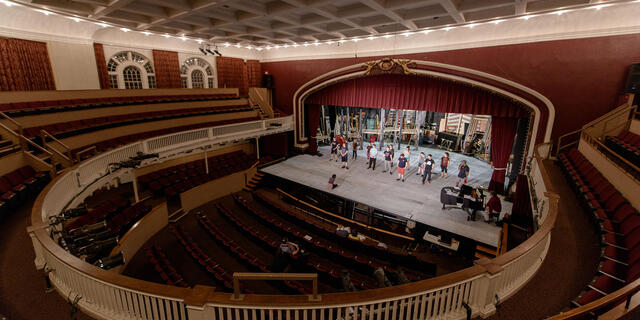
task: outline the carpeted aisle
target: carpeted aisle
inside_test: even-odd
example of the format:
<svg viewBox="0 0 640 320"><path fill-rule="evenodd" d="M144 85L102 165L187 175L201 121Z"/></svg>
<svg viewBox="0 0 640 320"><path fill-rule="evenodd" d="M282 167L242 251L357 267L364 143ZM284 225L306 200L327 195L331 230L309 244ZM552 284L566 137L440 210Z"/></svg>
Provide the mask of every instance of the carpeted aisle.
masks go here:
<svg viewBox="0 0 640 320"><path fill-rule="evenodd" d="M25 205L12 214L1 219L0 220L0 313L10 320L28 319L33 320L45 319L47 320L70 319L70 307L62 296L55 292L45 293L45 287L44 274L36 269L34 263L35 256L32 243L26 231L26 227L30 225L30 218L33 199ZM78 311L77 320L92 319Z"/></svg>
<svg viewBox="0 0 640 320"><path fill-rule="evenodd" d="M572 190L565 179L560 168L551 161L545 161L545 165L549 172L555 190L560 194L559 213L555 227L552 232L551 243L547 256L537 273L521 290L499 306L496 314L489 319L495 320L502 319L540 319L557 314L569 306L570 301L577 297L580 293L593 278L597 270L600 256L600 235L587 215L579 205Z"/></svg>

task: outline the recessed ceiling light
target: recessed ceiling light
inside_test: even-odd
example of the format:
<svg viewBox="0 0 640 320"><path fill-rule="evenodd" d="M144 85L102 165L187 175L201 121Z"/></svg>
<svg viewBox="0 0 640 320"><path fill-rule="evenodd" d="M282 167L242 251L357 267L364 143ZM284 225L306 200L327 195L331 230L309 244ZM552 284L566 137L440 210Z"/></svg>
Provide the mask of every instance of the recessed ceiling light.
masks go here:
<svg viewBox="0 0 640 320"><path fill-rule="evenodd" d="M172 37L168 34L163 34L163 37L168 38Z"/></svg>
<svg viewBox="0 0 640 320"><path fill-rule="evenodd" d="M1 2L7 6L8 7L10 7L14 4L9 1L3 0Z"/></svg>
<svg viewBox="0 0 640 320"><path fill-rule="evenodd" d="M422 32L423 34L427 34L433 31L434 30L423 30Z"/></svg>
<svg viewBox="0 0 640 320"><path fill-rule="evenodd" d="M389 34L387 34L382 37L384 38L390 38L393 36Z"/></svg>
<svg viewBox="0 0 640 320"><path fill-rule="evenodd" d="M47 15L47 16L52 14L53 13L46 10L36 10L38 11L46 15Z"/></svg>
<svg viewBox="0 0 640 320"><path fill-rule="evenodd" d="M99 26L104 28L110 26L108 24L102 23L97 23L98 26L99 24Z"/></svg>
<svg viewBox="0 0 640 320"><path fill-rule="evenodd" d="M295 47L299 47L299 44L296 43L291 46Z"/></svg>
<svg viewBox="0 0 640 320"><path fill-rule="evenodd" d="M226 42L224 44L225 47L229 47L230 45L230 43Z"/></svg>
<svg viewBox="0 0 640 320"><path fill-rule="evenodd" d="M367 37L368 40L373 40L377 38L373 36L372 36Z"/></svg>
<svg viewBox="0 0 640 320"><path fill-rule="evenodd" d="M196 42L200 44L203 43L203 40L199 39L197 39Z"/></svg>
<svg viewBox="0 0 640 320"><path fill-rule="evenodd" d="M443 29L443 30L448 31L454 28L452 27L446 27L444 28Z"/></svg>
<svg viewBox="0 0 640 320"><path fill-rule="evenodd" d="M467 27L469 28L473 28L479 24L473 23L472 24L468 24Z"/></svg>
<svg viewBox="0 0 640 320"><path fill-rule="evenodd" d="M403 36L407 37L411 35L413 33L407 32L406 32L402 34Z"/></svg>
<svg viewBox="0 0 640 320"><path fill-rule="evenodd" d="M504 21L505 20L497 20L493 21L493 24L498 24Z"/></svg>
<svg viewBox="0 0 640 320"><path fill-rule="evenodd" d="M330 45L336 43L333 41L327 41L329 42L325 42Z"/></svg>
<svg viewBox="0 0 640 320"><path fill-rule="evenodd" d="M559 10L555 12L554 13L554 14L559 15L561 15L567 12L566 10Z"/></svg>
<svg viewBox="0 0 640 320"><path fill-rule="evenodd" d="M151 35L151 32L145 31L141 33L143 33L146 37L147 36Z"/></svg>
<svg viewBox="0 0 640 320"><path fill-rule="evenodd" d="M125 32L129 32L131 30L127 28L120 28L121 31Z"/></svg>
<svg viewBox="0 0 640 320"><path fill-rule="evenodd" d="M185 41L187 40L187 38L183 36L182 37L181 35L180 40Z"/></svg>

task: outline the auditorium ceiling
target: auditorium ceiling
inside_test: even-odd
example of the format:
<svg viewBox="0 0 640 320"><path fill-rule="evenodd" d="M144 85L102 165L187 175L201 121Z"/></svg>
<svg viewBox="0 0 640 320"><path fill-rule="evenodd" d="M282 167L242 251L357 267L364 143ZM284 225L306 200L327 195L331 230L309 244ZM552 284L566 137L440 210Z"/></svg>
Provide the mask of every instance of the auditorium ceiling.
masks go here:
<svg viewBox="0 0 640 320"><path fill-rule="evenodd" d="M297 44L319 41L339 40L348 38L376 36L464 24L470 24L498 19L548 12L555 12L588 6L611 3L620 1L574 0L359 0L222 0L218 1L198 0L22 0L17 1L31 6L115 25L133 30L197 38L212 42L258 46Z"/></svg>

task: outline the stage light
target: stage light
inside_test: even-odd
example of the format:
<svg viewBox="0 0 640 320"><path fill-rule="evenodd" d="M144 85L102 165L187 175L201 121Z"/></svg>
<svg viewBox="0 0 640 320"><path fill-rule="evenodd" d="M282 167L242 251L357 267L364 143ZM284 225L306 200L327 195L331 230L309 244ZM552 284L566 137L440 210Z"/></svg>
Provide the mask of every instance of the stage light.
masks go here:
<svg viewBox="0 0 640 320"><path fill-rule="evenodd" d="M130 29L126 28L120 28L121 31L125 32L125 33L130 31Z"/></svg>
<svg viewBox="0 0 640 320"><path fill-rule="evenodd" d="M152 35L151 34L151 32L145 31L146 32L141 32L146 36Z"/></svg>
<svg viewBox="0 0 640 320"><path fill-rule="evenodd" d="M162 36L166 38L169 38L172 37L168 34L163 34Z"/></svg>

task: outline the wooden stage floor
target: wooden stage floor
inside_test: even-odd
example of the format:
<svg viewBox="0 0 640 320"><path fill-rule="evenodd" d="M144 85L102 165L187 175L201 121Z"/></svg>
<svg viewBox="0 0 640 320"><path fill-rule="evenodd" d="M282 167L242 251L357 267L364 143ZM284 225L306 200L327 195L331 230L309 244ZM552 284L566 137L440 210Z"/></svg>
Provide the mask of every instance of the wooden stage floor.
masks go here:
<svg viewBox="0 0 640 320"><path fill-rule="evenodd" d="M412 151L410 170L405 175L405 182L396 181L397 171L383 173L384 165L382 154L378 153L376 170L367 169L364 149L359 151L357 160L349 159L349 170L341 169L341 162L329 161L329 148L325 146L318 149L324 156L300 155L261 169L266 173L362 203L366 205L420 222L494 247L498 245L500 228L495 225L484 222L480 211L476 214L476 221L467 221L467 213L461 209L453 208L443 209L440 200L440 189L446 186L455 186L458 164L466 159L470 169L469 185L487 187L493 170L485 161L455 153L450 153L451 159L449 178L440 178L439 160L445 151L433 148L420 147L419 151ZM433 155L436 165L431 184L421 185L421 177L417 174L417 157L420 151ZM327 182L332 174L336 174L338 187L332 190L327 189ZM503 213L511 211L512 203L502 201ZM396 159L400 154L396 150Z"/></svg>

